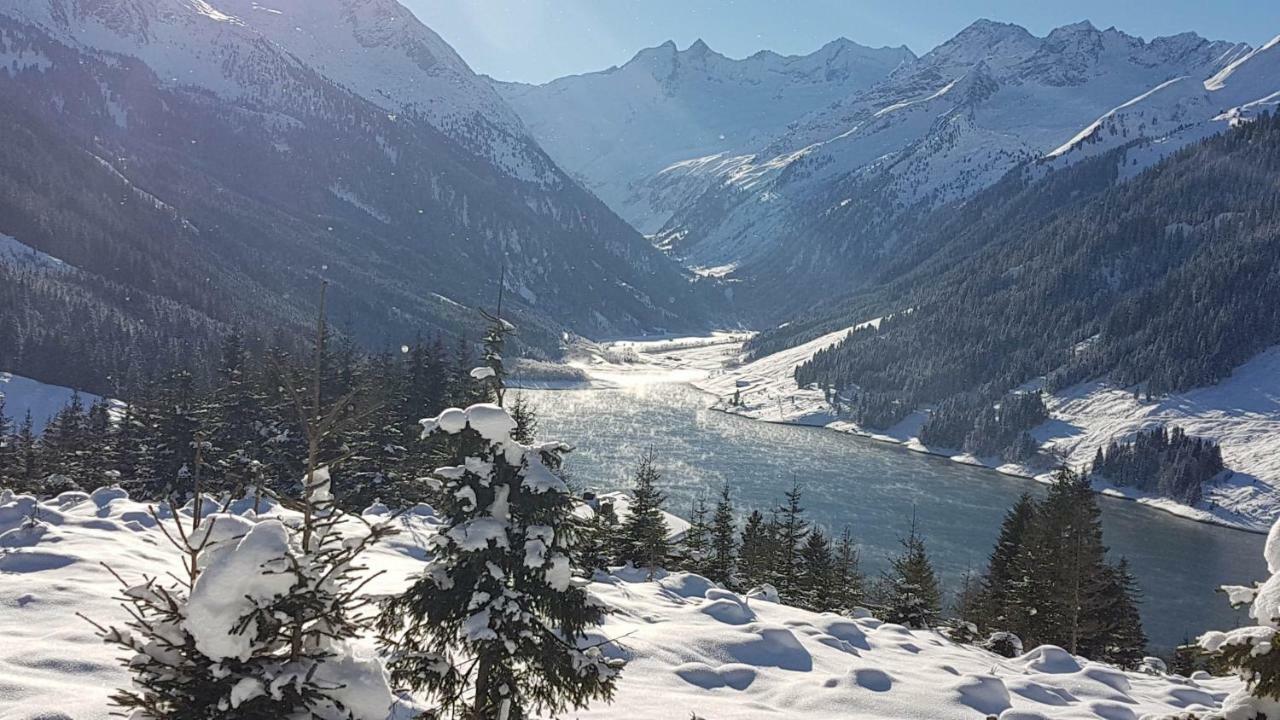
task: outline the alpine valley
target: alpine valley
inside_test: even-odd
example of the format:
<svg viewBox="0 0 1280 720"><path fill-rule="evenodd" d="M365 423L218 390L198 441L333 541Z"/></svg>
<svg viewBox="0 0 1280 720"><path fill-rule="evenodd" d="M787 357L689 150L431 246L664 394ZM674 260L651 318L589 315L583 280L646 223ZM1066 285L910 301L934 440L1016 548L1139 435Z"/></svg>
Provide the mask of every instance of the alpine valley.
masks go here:
<svg viewBox="0 0 1280 720"><path fill-rule="evenodd" d="M538 720L563 717L638 720L1058 720L1267 720L1280 714L1280 36L1259 46L1187 33L1149 39L1084 21L1056 27L978 19L934 47L862 46L835 21L807 55L720 53L707 42L661 42L654 3L343 0L0 0L0 720ZM534 84L481 74L520 17L545 11L545 22L517 28L534 47L626 63ZM688 1L710 38L722 28L778 12L772 0ZM833 3L795 3L786 11L844 18ZM898 25L937 29L942 18L900 18ZM1196 12L1169 2L1167 27Z"/></svg>

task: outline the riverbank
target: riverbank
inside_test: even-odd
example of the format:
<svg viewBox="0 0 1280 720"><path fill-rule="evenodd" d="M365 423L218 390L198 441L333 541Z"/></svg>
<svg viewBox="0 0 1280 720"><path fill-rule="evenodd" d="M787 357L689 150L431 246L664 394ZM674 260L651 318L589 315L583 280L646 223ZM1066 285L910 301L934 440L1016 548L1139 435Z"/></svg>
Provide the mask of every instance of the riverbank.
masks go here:
<svg viewBox="0 0 1280 720"><path fill-rule="evenodd" d="M1241 367L1232 377L1216 386L1146 402L1135 400L1130 392L1098 382L1083 384L1046 398L1053 418L1032 431L1044 454L1079 468L1091 462L1097 447L1157 424L1176 424L1192 434L1221 442L1225 459L1233 474L1206 488L1204 506L1194 507L1095 479L1096 491L1106 496L1131 501L1187 519L1255 533L1266 533L1280 512L1280 492L1275 485L1280 473L1280 394L1267 390L1271 383L1280 391L1280 351L1268 351ZM574 354L569 364L587 379L573 387L615 387L666 382L686 383L716 398L712 409L766 422L824 428L1036 482L1051 483L1052 468L1013 464L926 445L918 439L926 414L918 411L885 432L868 429L838 415L817 388L797 388L793 380L795 367L846 336L851 327L763 358L743 363L741 345L748 338L740 333L721 333L701 338L666 338L654 341L630 340L584 347Z"/></svg>

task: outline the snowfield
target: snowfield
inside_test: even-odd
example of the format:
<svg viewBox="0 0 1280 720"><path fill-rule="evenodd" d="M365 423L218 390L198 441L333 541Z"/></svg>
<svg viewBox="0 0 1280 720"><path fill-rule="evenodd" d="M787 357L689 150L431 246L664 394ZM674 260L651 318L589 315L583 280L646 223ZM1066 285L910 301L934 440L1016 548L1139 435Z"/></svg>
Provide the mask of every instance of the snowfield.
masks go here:
<svg viewBox="0 0 1280 720"><path fill-rule="evenodd" d="M1031 432L1045 451L1077 467L1091 463L1097 449L1113 440L1128 440L1139 431L1163 424L1182 426L1191 435L1213 439L1222 445L1224 459L1231 472L1206 488L1202 504L1193 507L1095 479L1095 487L1107 495L1130 499L1186 518L1264 533L1280 515L1280 346L1259 354L1217 385L1174 394L1150 402L1133 400L1132 391L1102 382L1083 383L1046 398L1052 418ZM836 344L855 328L877 324L876 318L750 362L742 362L741 334L722 333L701 339L684 338L671 350L672 340L615 342L574 365L602 387L651 382L686 382L716 397L715 409L769 422L818 426L899 445L905 448L1048 483L1051 468L1004 463L996 457L980 458L951 449L926 446L918 437L927 413L921 409L886 431L865 428L836 414L819 388L796 388L793 370L820 350ZM740 404L731 404L736 394Z"/></svg>
<svg viewBox="0 0 1280 720"><path fill-rule="evenodd" d="M996 717L1006 720L1061 718L1155 718L1175 713L1211 711L1241 685L1233 678L1160 676L1126 672L1075 657L1048 645L1011 660L952 642L933 631L914 631L865 616L855 618L813 613L721 590L699 576L674 572L647 583L643 573L624 568L598 576L589 589L615 609L600 632L616 641L610 652L629 661L613 701L565 717L640 720L685 719L692 713L717 720L806 717L814 719L928 718L936 720ZM178 557L145 507L118 490L104 489L91 494L67 493L37 506L33 499L0 492L0 651L0 720L108 719L107 695L128 680L115 648L101 643L77 611L101 623L121 623L125 614L113 598L120 588L102 562L129 580L177 569ZM385 572L368 587L375 594L395 593L425 562L428 544L438 525L429 508L421 507L395 520L401 532L366 556L371 569ZM271 505L261 516L289 521L291 514ZM250 524L256 517L246 503L231 509ZM406 719L413 710L404 702L389 717ZM374 654L371 642L357 649L365 660ZM385 508L366 510L366 519L386 515Z"/></svg>
<svg viewBox="0 0 1280 720"><path fill-rule="evenodd" d="M30 411L35 431L40 432L50 420L70 402L75 389L43 383L32 379L6 372L0 372L0 395L5 399L5 414L14 425L14 429L20 426L26 413ZM100 399L98 396L81 392L80 397L86 407Z"/></svg>

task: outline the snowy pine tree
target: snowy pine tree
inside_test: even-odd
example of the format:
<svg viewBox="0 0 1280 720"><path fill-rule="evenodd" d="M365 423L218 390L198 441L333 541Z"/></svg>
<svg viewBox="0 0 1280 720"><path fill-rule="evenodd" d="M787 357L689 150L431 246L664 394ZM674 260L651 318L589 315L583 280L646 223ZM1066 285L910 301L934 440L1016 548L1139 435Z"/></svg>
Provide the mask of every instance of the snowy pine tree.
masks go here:
<svg viewBox="0 0 1280 720"><path fill-rule="evenodd" d="M665 497L656 485L662 477L656 467L656 457L651 448L642 455L633 476L634 485L628 514L623 522L621 536L622 560L630 562L636 567L646 569L652 578L655 569L665 563L669 550L668 536L669 529L663 516L661 507Z"/></svg>
<svg viewBox="0 0 1280 720"><path fill-rule="evenodd" d="M1023 493L1005 516L993 551L989 559L987 569L982 579L972 616L962 618L975 623L981 630L1012 630L1014 613L1011 595L1017 582L1021 579L1017 562L1018 554L1022 553L1037 512L1036 504L1029 493Z"/></svg>
<svg viewBox="0 0 1280 720"><path fill-rule="evenodd" d="M692 505L689 519L690 525L680 543L682 559L682 569L686 571L705 575L709 556L711 535L711 528L709 522L709 510L704 499L700 498Z"/></svg>
<svg viewBox="0 0 1280 720"><path fill-rule="evenodd" d="M849 613L865 603L866 587L866 580L860 569L860 557L850 529L847 525L843 530L835 548L835 574L834 587L832 588L834 609L842 613Z"/></svg>
<svg viewBox="0 0 1280 720"><path fill-rule="evenodd" d="M556 472L567 446L557 443L526 445L511 438L516 421L498 405L476 404L465 410L453 408L423 422L424 436L445 435L456 464L438 469L444 524L434 544L434 555L419 579L405 593L386 602L379 622L396 683L429 693L437 706L434 717L521 720L537 712L554 714L611 696L618 667L594 647L583 647L586 634L603 619L605 609L586 592L585 581L574 568L572 540L578 534L569 490Z"/></svg>
<svg viewBox="0 0 1280 720"><path fill-rule="evenodd" d="M785 601L791 601L798 596L800 569L799 556L800 550L810 531L810 525L804 517L804 509L801 504L802 493L798 481L794 481L791 489L785 493L786 503L779 507L773 523L776 546L772 559L771 582Z"/></svg>
<svg viewBox="0 0 1280 720"><path fill-rule="evenodd" d="M923 537L918 532L915 519L913 515L910 531L901 541L903 549L900 555L890 559L890 568L882 573L880 592L883 609L883 620L913 628L928 628L936 624L941 610L941 596L937 577L929 558Z"/></svg>
<svg viewBox="0 0 1280 720"><path fill-rule="evenodd" d="M736 566L736 531L732 501L729 488L726 483L716 504L711 524L708 558L705 569L707 576L714 581L726 586L736 586L735 578Z"/></svg>
<svg viewBox="0 0 1280 720"><path fill-rule="evenodd" d="M309 446L302 496L288 503L301 519L205 511L207 497L201 493L208 443L197 433L193 439L194 457L187 464L191 487L179 489L193 498L188 510L169 505L165 514L152 509L153 518L186 559L178 584L165 585L152 578L125 587L124 598L133 618L125 628L100 628L104 640L134 653L129 665L134 684L112 698L136 720L272 720L301 717L323 720L385 720L393 699L380 661L357 658L350 641L372 628L372 619L362 613L363 568L357 560L372 545L393 531L343 514L334 506L329 466L322 463L321 448L334 440L350 396L328 408L321 405L321 363L324 333L324 294L322 289L314 372L309 392L290 386Z"/></svg>
<svg viewBox="0 0 1280 720"><path fill-rule="evenodd" d="M1264 546L1264 556L1270 577L1251 586L1226 586L1222 588L1233 608L1249 607L1249 616L1257 624L1224 631L1210 631L1201 636L1198 641L1200 648L1211 656L1210 660L1232 669L1244 685L1229 695L1213 718L1280 718L1280 643L1276 640L1280 627L1280 520L1271 527Z"/></svg>
<svg viewBox="0 0 1280 720"><path fill-rule="evenodd" d="M799 574L796 585L794 602L797 606L817 612L836 610L835 593L839 580L839 570L831 542L819 528L814 528L809 534L799 554Z"/></svg>
<svg viewBox="0 0 1280 720"><path fill-rule="evenodd" d="M771 581L772 577L773 557L775 546L770 526L758 510L752 512L747 518L742 532L738 560L738 570L741 586L748 591Z"/></svg>

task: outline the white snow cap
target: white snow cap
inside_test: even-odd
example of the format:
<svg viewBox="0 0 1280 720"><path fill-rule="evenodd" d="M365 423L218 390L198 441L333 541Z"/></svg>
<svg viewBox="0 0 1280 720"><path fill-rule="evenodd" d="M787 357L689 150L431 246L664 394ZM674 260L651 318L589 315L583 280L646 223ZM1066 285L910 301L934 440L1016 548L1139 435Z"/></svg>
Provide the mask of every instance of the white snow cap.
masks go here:
<svg viewBox="0 0 1280 720"><path fill-rule="evenodd" d="M295 577L287 572L288 564L286 559L290 548L288 531L280 521L272 519L258 523L241 539L233 551L219 553L198 578L191 593L184 628L192 635L199 650L212 658L238 658L246 661L251 651L252 641L257 632L256 623L251 623L241 634L234 631L241 619L253 610L290 591Z"/></svg>
<svg viewBox="0 0 1280 720"><path fill-rule="evenodd" d="M510 432L516 428L516 422L505 409L495 404L487 403L480 403L471 406L465 410L450 408L433 418L426 418L419 421L422 427L424 437L438 431L454 435L469 426L487 440L494 442L504 442L510 439Z"/></svg>

